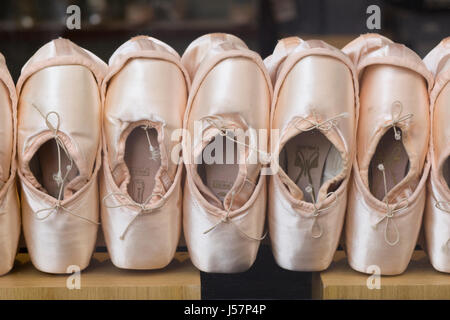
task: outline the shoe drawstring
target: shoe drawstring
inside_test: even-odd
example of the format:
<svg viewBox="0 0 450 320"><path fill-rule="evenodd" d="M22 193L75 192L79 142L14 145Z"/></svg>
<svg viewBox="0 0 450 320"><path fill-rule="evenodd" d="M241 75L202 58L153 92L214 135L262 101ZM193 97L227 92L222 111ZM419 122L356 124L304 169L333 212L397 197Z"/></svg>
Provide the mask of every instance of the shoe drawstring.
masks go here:
<svg viewBox="0 0 450 320"><path fill-rule="evenodd" d="M102 202L106 208L112 209L116 208L127 207L134 207L139 209L138 213L132 218L123 231L120 236L120 240L124 240L125 236L129 230L131 226L140 215L146 214L155 212L163 206L166 200L161 192L156 193L152 193L143 203L138 203L134 201L127 195L121 192L112 192L103 197ZM149 130L154 128L149 125L140 126L145 132L149 147L150 157L148 157L152 160L156 160L160 158L161 154L160 149L152 144L149 133ZM124 201L127 203L123 203L118 205L111 205L107 204L107 199L114 196L119 197L126 200ZM148 208L148 205L152 199L157 196L161 198L161 199L156 206Z"/></svg>
<svg viewBox="0 0 450 320"><path fill-rule="evenodd" d="M409 113L405 115L401 116L403 109L403 104L399 101L394 101L392 104L392 111L391 113L392 117L391 121L387 124L386 123L385 128L393 127L394 131L394 136L397 141L401 140L401 131L397 130L398 124L407 120L413 117L413 113ZM394 109L398 109L398 113L395 113Z"/></svg>
<svg viewBox="0 0 450 320"><path fill-rule="evenodd" d="M236 139L235 135L231 133L229 129L224 128L219 124L216 122L223 122L222 117L218 116L208 116L203 118L203 120L207 121L210 125L219 131L219 135L237 144L239 144L243 146L260 154L263 160L268 163L271 161L271 156L270 154L244 142L240 141Z"/></svg>
<svg viewBox="0 0 450 320"><path fill-rule="evenodd" d="M386 220L384 231L384 236L385 242L391 246L395 246L400 240L400 233L397 225L394 219L396 213L405 209L410 205L407 199L401 200L399 204L403 202L406 204L398 208L397 205L393 207L389 204L387 196L388 191L387 188L387 183L385 169L384 165L382 163L378 165L378 169L382 172L383 177L384 189L384 200L386 207L386 213L374 225L375 229L383 220ZM391 241L388 236L388 231L390 222L394 228L395 234L395 240Z"/></svg>
<svg viewBox="0 0 450 320"><path fill-rule="evenodd" d="M158 147L153 146L149 134L148 130L153 128L152 127L148 125L146 125L141 127L145 132L146 136L149 146L150 158L151 160L155 160L159 159L161 155L160 150Z"/></svg>
<svg viewBox="0 0 450 320"><path fill-rule="evenodd" d="M209 125L213 127L219 131L219 135L237 144L239 144L252 150L256 152L262 156L266 161L270 161L270 155L266 152L260 150L244 142L237 140L233 134L229 134L229 129L225 128L217 122L224 122L223 118L219 116L209 116L202 119L207 121ZM218 222L208 229L203 232L204 236L205 235L214 230L222 223L229 223L233 224L238 231L244 236L249 239L255 241L262 241L267 235L267 231L265 231L262 237L255 237L251 236L242 230L237 223L234 222L233 218L230 217L231 209L233 205L236 193L234 189L231 193L230 205L229 205L225 215Z"/></svg>
<svg viewBox="0 0 450 320"><path fill-rule="evenodd" d="M337 120L348 117L350 113L344 112L339 114L324 121L320 122L318 119L317 115L313 110L313 120L303 117L299 117L300 121L295 124L295 127L300 131L310 131L314 129L319 129L324 131L328 131L337 125ZM217 120L222 122L222 118L219 116L212 116L208 117L204 117L203 120L207 121L210 125L218 130L220 135L233 142L239 144L252 150L260 154L263 159L268 163L272 161L272 154L263 151L248 144L243 142L236 139L234 135L229 134L229 130L225 129L217 123ZM299 124L304 121L311 125L305 129L299 128Z"/></svg>
<svg viewBox="0 0 450 320"><path fill-rule="evenodd" d="M162 207L165 203L166 199L162 193L153 193L142 203L138 203L134 201L128 196L121 192L112 192L103 197L102 202L106 208L112 209L124 207L134 207L139 209L138 213L134 215L134 216L127 225L121 234L120 237L121 240L124 240L126 234L131 226L135 221L138 217L144 214L152 213L156 211ZM116 205L111 205L107 204L107 199L114 196L122 197L127 203L120 204ZM161 199L156 206L148 208L147 206L153 197L157 196L161 197Z"/></svg>
<svg viewBox="0 0 450 320"><path fill-rule="evenodd" d="M435 207L440 210L448 214L450 214L450 209L448 209L450 206L450 201L436 201L435 203ZM447 241L442 245L442 249L445 251L450 251L450 236Z"/></svg>
<svg viewBox="0 0 450 320"><path fill-rule="evenodd" d="M305 132L310 131L317 129L324 131L328 131L337 126L337 120L349 117L349 113L345 112L344 112L320 122L315 111L314 110L312 111L313 119L308 118L304 117L297 117L298 121L294 124L297 130ZM299 127L302 122L307 122L310 126L306 128L301 128Z"/></svg>
<svg viewBox="0 0 450 320"><path fill-rule="evenodd" d="M327 197L334 196L335 198L331 205L327 207L323 208L318 208L316 204L315 190L312 184L312 178L310 174L310 169L311 165L309 160L307 158L305 162L304 160L304 165L296 181L298 181L302 175L306 175L308 178L310 184L304 190L311 195L312 202L314 209L312 216L314 219L313 223L311 227L311 236L314 238L320 238L323 234L323 229L321 225L318 221L318 216L319 218L321 212L325 211L337 205L337 195L334 191L327 194ZM300 121L296 121L294 125L296 129L302 132L307 132L316 129L324 131L328 131L337 126L338 120L349 117L349 112L344 112L323 121L320 121L314 109L313 108L312 113L313 119L305 117L300 117L296 118ZM306 128L301 128L300 125L303 121L310 125ZM315 228L319 233L314 233Z"/></svg>
<svg viewBox="0 0 450 320"><path fill-rule="evenodd" d="M60 125L60 115L55 111L51 111L44 115L38 107L32 102L32 106L35 108L45 121L48 128L53 134L53 139L55 140L57 148L58 165L58 169L57 173L53 174L53 179L57 184L59 188L58 193L57 201L53 206L46 208L41 209L36 211L36 219L40 220L44 220L50 216L51 214L56 213L60 210L67 213L84 220L93 224L99 225L99 223L90 219L79 215L68 209L62 205L62 199L63 195L64 185L71 170L72 170L74 161L58 134ZM61 150L65 153L70 162L70 163L66 168L66 173L62 176L62 163ZM56 116L57 121L56 126L53 126L49 119L51 115ZM48 212L45 216L39 218L39 213L43 212Z"/></svg>
<svg viewBox="0 0 450 320"><path fill-rule="evenodd" d="M305 191L309 193L312 199L312 203L314 210L311 216L314 220L311 226L310 234L311 232L311 237L316 239L322 237L323 233L324 233L322 225L320 224L318 220L322 212L326 211L334 207L338 204L338 196L334 191L327 194L327 198L333 196L334 196L334 200L329 206L325 207L317 207L312 185L306 186ZM298 203L293 205L294 209L295 208L299 207ZM314 230L318 230L317 234Z"/></svg>
<svg viewBox="0 0 450 320"><path fill-rule="evenodd" d="M244 236L250 240L257 241L262 241L267 235L267 231L265 231L262 237L254 237L243 231L230 215L230 211L234 202L235 192L234 189L231 193L231 197L230 204L225 215L218 222L208 229L203 232L204 236L205 235L214 230L221 224L224 223L229 223L233 224L238 231Z"/></svg>

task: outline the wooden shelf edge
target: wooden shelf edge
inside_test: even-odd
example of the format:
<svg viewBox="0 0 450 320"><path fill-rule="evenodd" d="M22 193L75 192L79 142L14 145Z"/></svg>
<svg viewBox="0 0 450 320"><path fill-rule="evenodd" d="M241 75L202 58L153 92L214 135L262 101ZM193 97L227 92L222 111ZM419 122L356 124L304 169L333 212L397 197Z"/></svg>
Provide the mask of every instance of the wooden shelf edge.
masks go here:
<svg viewBox="0 0 450 320"><path fill-rule="evenodd" d="M192 264L186 252L177 252L172 262L165 269L145 271L121 270L112 265L107 253L95 253L89 267L81 272L80 277L76 280L79 284L79 289L75 288L69 289L67 285L68 280L74 279L72 275L53 275L40 272L33 267L27 254L18 254L16 264L12 271L4 276L0 277L0 300L45 300L49 299L70 300L88 299L93 300L125 300L129 299L138 300L196 300L201 299L201 290L200 273Z"/></svg>
<svg viewBox="0 0 450 320"><path fill-rule="evenodd" d="M426 300L430 299L445 300L450 300L450 274L441 273L433 269L426 255L423 251L415 251L411 261L407 269L403 274L396 276L380 276L380 288L369 289L367 285L367 280L371 275L360 273L351 269L347 262L345 255L342 251L338 251L330 268L325 271L314 273L312 277L312 295L314 299L403 299Z"/></svg>

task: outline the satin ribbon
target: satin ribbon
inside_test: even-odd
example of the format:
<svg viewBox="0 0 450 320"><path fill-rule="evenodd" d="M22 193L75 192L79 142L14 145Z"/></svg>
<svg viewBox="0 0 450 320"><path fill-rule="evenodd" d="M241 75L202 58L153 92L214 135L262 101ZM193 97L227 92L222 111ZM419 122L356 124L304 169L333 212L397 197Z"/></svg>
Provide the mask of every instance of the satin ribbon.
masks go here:
<svg viewBox="0 0 450 320"><path fill-rule="evenodd" d="M392 110L391 112L392 118L391 122L384 126L387 128L392 127L394 130L394 136L396 140L400 140L401 138L401 132L397 130L397 125L401 122L405 121L413 117L413 114L411 113L401 116L403 110L403 106L401 102L399 101L394 101L392 104ZM397 114L394 113L394 110L397 106L399 110Z"/></svg>

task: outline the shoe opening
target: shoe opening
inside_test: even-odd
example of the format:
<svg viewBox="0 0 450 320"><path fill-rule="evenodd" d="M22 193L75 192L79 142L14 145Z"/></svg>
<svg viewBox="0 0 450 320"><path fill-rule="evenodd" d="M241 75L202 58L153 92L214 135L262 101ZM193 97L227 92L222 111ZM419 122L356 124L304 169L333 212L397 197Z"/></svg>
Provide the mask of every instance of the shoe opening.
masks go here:
<svg viewBox="0 0 450 320"><path fill-rule="evenodd" d="M222 201L233 186L239 172L238 153L238 147L236 142L233 142L223 136L218 135L203 149L201 162L197 167L197 171L204 185L208 187L216 197Z"/></svg>
<svg viewBox="0 0 450 320"><path fill-rule="evenodd" d="M396 128L396 131L392 128L383 135L378 144L375 152L370 163L369 172L369 187L372 194L379 200L383 200L390 190L396 186L407 174L409 170L409 158L403 144L401 139L396 139L395 134L397 130L397 135L400 133L401 138L401 129Z"/></svg>
<svg viewBox="0 0 450 320"><path fill-rule="evenodd" d="M69 157L65 149L58 145L55 139L51 139L43 144L33 156L29 163L30 170L36 179L49 195L57 199L64 200L64 189L70 181L79 175L78 169L73 161Z"/></svg>
<svg viewBox="0 0 450 320"><path fill-rule="evenodd" d="M132 130L126 139L125 148L124 160L129 172L130 178L127 188L128 193L133 200L138 203L145 203L152 195L155 184L155 177L161 165L161 160L158 139L158 133L156 129L146 126L139 126Z"/></svg>
<svg viewBox="0 0 450 320"><path fill-rule="evenodd" d="M279 157L279 162L280 166L289 177L302 191L304 195L304 201L311 202L316 202L319 190L324 183L337 176L343 169L343 162L341 154L331 142L319 130L315 129L314 130L303 132L295 136L287 142L281 151ZM329 186L327 193L335 191L343 181L341 180Z"/></svg>
<svg viewBox="0 0 450 320"><path fill-rule="evenodd" d="M448 187L450 188L450 157L449 158L448 156L443 165L442 171L443 169L443 177L445 181L446 182Z"/></svg>

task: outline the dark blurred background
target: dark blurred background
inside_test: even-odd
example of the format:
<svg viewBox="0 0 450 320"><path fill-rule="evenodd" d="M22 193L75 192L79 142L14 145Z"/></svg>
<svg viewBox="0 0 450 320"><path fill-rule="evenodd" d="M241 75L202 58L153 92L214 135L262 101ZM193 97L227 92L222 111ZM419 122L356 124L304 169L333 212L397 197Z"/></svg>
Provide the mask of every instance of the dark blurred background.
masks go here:
<svg viewBox="0 0 450 320"><path fill-rule="evenodd" d="M92 51L106 61L118 46L134 35L145 34L159 38L175 48L181 55L190 41L203 34L213 32L225 32L235 34L243 39L253 49L257 51L264 57L270 54L278 39L291 35L298 35L306 39L315 38L323 39L340 48L359 34L374 31L383 34L414 49L422 57L443 38L449 35L450 25L450 0L188 0L1 0L0 5L0 51L5 55L14 80L18 77L21 67L38 48L53 38L66 37ZM81 8L81 30L68 30L66 26L67 7L74 4ZM367 6L377 4L381 9L381 30L367 30L366 21L369 16L366 12Z"/></svg>
<svg viewBox="0 0 450 320"><path fill-rule="evenodd" d="M23 65L36 50L53 38L66 37L107 61L116 48L133 36L143 34L158 38L175 48L181 55L189 43L199 36L212 32L223 32L235 34L244 40L250 48L259 52L263 58L271 53L278 39L295 34L305 39L322 39L339 48L364 32L378 32L413 49L422 57L442 39L450 35L450 0L158 0L0 0L0 51L5 55L9 69L16 81ZM264 241L255 264L249 271L236 275L202 274L202 297L208 299L238 299L242 298L265 299L300 299L311 298L311 283L312 273L287 271L277 267L273 259L268 241ZM78 5L81 9L81 30L69 30L66 26L68 5ZM369 5L377 5L381 10L381 30L368 30L366 23L369 16L366 12Z"/></svg>

